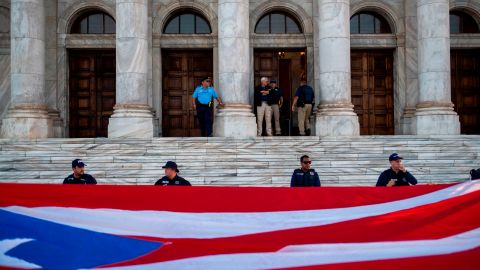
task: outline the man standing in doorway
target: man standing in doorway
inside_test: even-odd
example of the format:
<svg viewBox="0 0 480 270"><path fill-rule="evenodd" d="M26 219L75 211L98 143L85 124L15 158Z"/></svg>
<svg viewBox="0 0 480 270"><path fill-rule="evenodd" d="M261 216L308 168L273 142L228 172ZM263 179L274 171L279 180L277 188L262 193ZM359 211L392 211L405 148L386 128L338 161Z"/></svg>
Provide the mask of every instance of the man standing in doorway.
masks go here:
<svg viewBox="0 0 480 270"><path fill-rule="evenodd" d="M272 131L272 124L271 122L272 110L271 106L272 102L270 92L269 79L263 76L261 79L260 85L256 86L254 91L255 97L255 103L257 111L257 136L262 136L263 130L263 123L264 117L266 124L266 131L268 136L273 136Z"/></svg>
<svg viewBox="0 0 480 270"><path fill-rule="evenodd" d="M292 112L294 112L296 107L298 107L298 121L299 131L301 136L310 135L311 133L310 118L312 110L314 103L314 92L312 87L308 86L306 80L302 78L300 87L296 91L292 106Z"/></svg>
<svg viewBox="0 0 480 270"><path fill-rule="evenodd" d="M212 135L213 116L214 100L215 99L217 100L220 106L224 106L221 100L218 96L213 87L210 86L211 80L209 77L206 77L201 80L201 85L196 88L192 96L193 109L196 109L201 131L201 136L206 137L211 137Z"/></svg>
<svg viewBox="0 0 480 270"><path fill-rule="evenodd" d="M280 116L280 110L283 104L283 98L281 90L278 88L276 80L271 80L270 83L270 89L271 87L270 93L272 100L272 104L271 106L273 114L275 125L275 135L281 135Z"/></svg>

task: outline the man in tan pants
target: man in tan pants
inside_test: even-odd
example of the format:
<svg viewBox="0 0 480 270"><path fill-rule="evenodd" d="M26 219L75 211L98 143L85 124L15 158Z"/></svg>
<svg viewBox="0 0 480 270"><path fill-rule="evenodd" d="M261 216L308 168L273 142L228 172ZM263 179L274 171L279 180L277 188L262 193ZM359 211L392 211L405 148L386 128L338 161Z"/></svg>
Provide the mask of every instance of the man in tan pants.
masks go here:
<svg viewBox="0 0 480 270"><path fill-rule="evenodd" d="M292 106L292 112L294 112L296 107L298 107L298 123L300 135L305 136L307 132L310 136L311 125L310 127L310 118L314 102L314 92L312 88L306 84L306 80L302 79L300 87L296 91Z"/></svg>
<svg viewBox="0 0 480 270"><path fill-rule="evenodd" d="M277 81L275 80L271 80L270 83L271 90L270 91L270 95L272 95L272 104L271 106L274 119L275 129L275 135L281 135L280 114L280 110L283 104L283 98L281 90L277 87Z"/></svg>
<svg viewBox="0 0 480 270"><path fill-rule="evenodd" d="M272 122L271 124L272 114L271 101L269 81L267 77L261 77L261 84L256 87L254 92L255 96L255 103L257 111L257 136L262 136L263 130L263 121L265 118L266 124L266 131L268 136L273 136L272 131Z"/></svg>

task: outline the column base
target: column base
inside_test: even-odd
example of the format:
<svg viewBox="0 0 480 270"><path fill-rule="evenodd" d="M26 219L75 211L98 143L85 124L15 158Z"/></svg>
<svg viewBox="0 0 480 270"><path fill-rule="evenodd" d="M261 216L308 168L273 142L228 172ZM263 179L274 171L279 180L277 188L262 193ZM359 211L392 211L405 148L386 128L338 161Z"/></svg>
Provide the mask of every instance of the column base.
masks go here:
<svg viewBox="0 0 480 270"><path fill-rule="evenodd" d="M214 136L219 137L232 137L239 138L252 137L256 137L257 130L256 123L256 119L254 114L252 113L250 105L240 104L232 104L218 110L214 122L213 130Z"/></svg>
<svg viewBox="0 0 480 270"><path fill-rule="evenodd" d="M358 117L353 110L353 105L349 104L321 104L318 111L316 115L315 124L315 135L323 137L328 136L360 136L360 130Z"/></svg>
<svg viewBox="0 0 480 270"><path fill-rule="evenodd" d="M109 138L131 138L146 139L153 138L154 132L154 127L152 111L148 106L142 105L116 105L114 108L114 114L109 118L108 135Z"/></svg>
<svg viewBox="0 0 480 270"><path fill-rule="evenodd" d="M414 129L415 131L415 125L414 127L415 121L415 113L416 111L415 107L406 107L400 122L401 128L401 134L406 135L411 135L415 134Z"/></svg>
<svg viewBox="0 0 480 270"><path fill-rule="evenodd" d="M65 128L63 125L63 121L61 117L60 118L60 113L56 110L49 110L48 113L49 117L52 121L52 137L55 138L64 138L65 136Z"/></svg>
<svg viewBox="0 0 480 270"><path fill-rule="evenodd" d="M429 107L417 106L417 109L415 113L415 135L456 135L460 134L460 124L459 117L453 109L453 104L449 104L446 106L441 106Z"/></svg>
<svg viewBox="0 0 480 270"><path fill-rule="evenodd" d="M2 122L2 125L0 133L0 137L12 139L39 139L52 137L52 128L53 124L48 115L47 109L45 106L29 105L22 105L14 108L10 108Z"/></svg>

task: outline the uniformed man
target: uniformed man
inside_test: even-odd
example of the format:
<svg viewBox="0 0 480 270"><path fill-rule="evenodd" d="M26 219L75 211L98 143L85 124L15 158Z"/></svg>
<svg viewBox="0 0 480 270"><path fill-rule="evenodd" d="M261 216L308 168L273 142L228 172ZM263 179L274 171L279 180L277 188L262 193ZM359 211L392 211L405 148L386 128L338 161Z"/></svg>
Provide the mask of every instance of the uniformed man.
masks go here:
<svg viewBox="0 0 480 270"><path fill-rule="evenodd" d="M404 186L415 185L417 184L417 180L411 173L407 171L402 161L403 157L400 156L396 153L394 153L389 156L389 160L391 168L381 173L378 179L376 186L385 186L389 187L394 186Z"/></svg>
<svg viewBox="0 0 480 270"><path fill-rule="evenodd" d="M158 180L155 184L155 185L170 186L191 186L190 182L179 176L178 175L179 171L176 163L172 161L168 161L162 168L164 169L165 175L165 176Z"/></svg>
<svg viewBox="0 0 480 270"><path fill-rule="evenodd" d="M281 135L280 116L280 110L283 104L283 98L282 93L280 89L277 85L277 81L275 80L271 80L270 83L270 93L272 101L270 102L272 103L271 107L272 109L275 126L275 135Z"/></svg>
<svg viewBox="0 0 480 270"><path fill-rule="evenodd" d="M72 169L73 173L65 178L63 182L63 184L93 184L93 185L97 184L97 183L96 179L92 176L88 174L84 173L84 167L87 165L80 159L76 159L72 161Z"/></svg>
<svg viewBox="0 0 480 270"><path fill-rule="evenodd" d="M192 98L193 108L196 109L201 131L201 136L206 137L211 137L212 135L213 116L214 100L215 99L217 100L220 106L224 105L221 100L218 96L213 87L210 86L211 80L209 77L206 77L201 80L201 85L196 88L193 93Z"/></svg>
<svg viewBox="0 0 480 270"><path fill-rule="evenodd" d="M292 105L292 112L294 112L296 107L298 107L298 123L299 131L301 136L310 135L311 133L310 117L312 112L315 97L312 87L308 86L306 80L302 78L300 87L297 89Z"/></svg>
<svg viewBox="0 0 480 270"><path fill-rule="evenodd" d="M300 158L301 169L295 169L291 178L291 187L317 187L321 186L320 179L317 173L314 169L311 169L311 160L309 156L305 155Z"/></svg>
<svg viewBox="0 0 480 270"><path fill-rule="evenodd" d="M257 136L262 136L263 130L263 124L264 118L266 123L266 130L267 136L273 136L272 131L272 122L271 124L272 111L271 104L272 106L272 101L270 93L269 79L265 77L262 77L259 85L255 87L254 92L255 103L257 112Z"/></svg>

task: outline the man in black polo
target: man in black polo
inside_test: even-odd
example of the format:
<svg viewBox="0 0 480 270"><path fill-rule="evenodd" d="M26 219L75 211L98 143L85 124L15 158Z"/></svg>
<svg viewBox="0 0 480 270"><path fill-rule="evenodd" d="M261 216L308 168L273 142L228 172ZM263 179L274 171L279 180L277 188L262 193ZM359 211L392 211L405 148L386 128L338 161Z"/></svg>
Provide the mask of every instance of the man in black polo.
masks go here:
<svg viewBox="0 0 480 270"><path fill-rule="evenodd" d="M389 160L391 168L381 173L378 179L376 186L385 186L389 187L394 186L404 186L415 185L417 184L417 180L411 173L407 171L402 161L403 157L400 156L396 153L394 153L389 156Z"/></svg>
<svg viewBox="0 0 480 270"><path fill-rule="evenodd" d="M92 176L88 174L84 173L84 167L87 165L80 159L76 159L72 161L72 169L73 173L65 178L63 182L63 184L97 184L97 183L96 179Z"/></svg>
<svg viewBox="0 0 480 270"><path fill-rule="evenodd" d="M294 112L296 107L298 107L298 122L299 132L301 136L311 135L311 131L310 118L313 108L315 101L314 90L307 84L306 79L302 79L300 87L297 89L292 105L292 112Z"/></svg>
<svg viewBox="0 0 480 270"><path fill-rule="evenodd" d="M306 154L300 158L301 168L294 170L293 174L291 178L291 187L317 187L321 186L320 179L317 173L314 169L311 169L311 159Z"/></svg>
<svg viewBox="0 0 480 270"><path fill-rule="evenodd" d="M270 81L270 85L271 91L270 89L271 101L272 105L271 106L273 116L275 125L275 135L281 135L280 114L280 110L283 104L283 98L282 93L280 89L277 85L277 81L276 80L272 80Z"/></svg>
<svg viewBox="0 0 480 270"><path fill-rule="evenodd" d="M162 168L163 168L165 172L165 176L158 180L155 184L155 185L170 186L191 186L190 182L179 176L178 175L179 171L176 163L172 161L168 161Z"/></svg>

